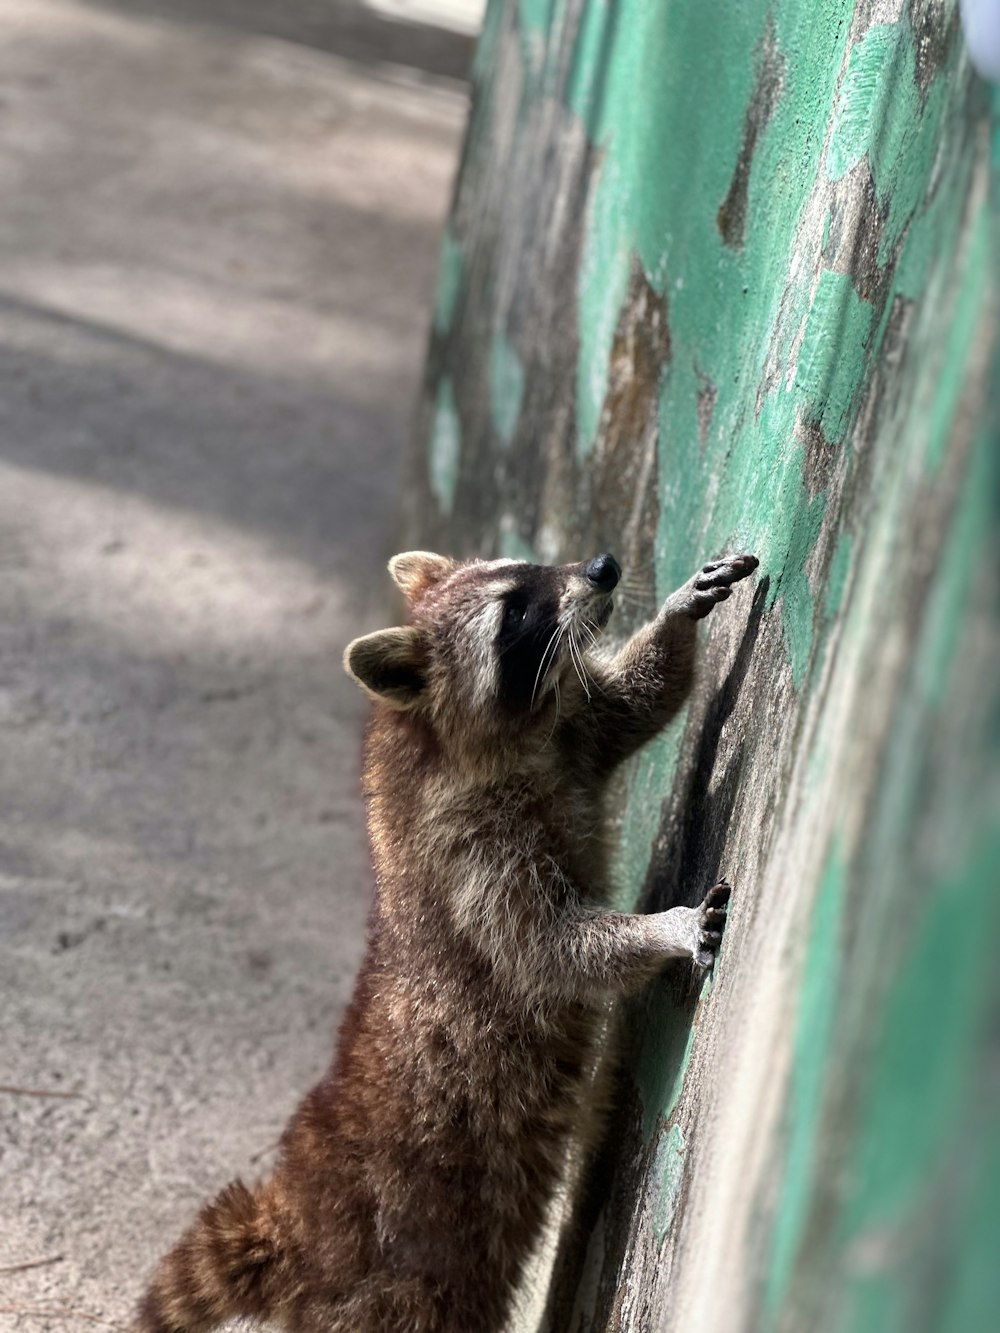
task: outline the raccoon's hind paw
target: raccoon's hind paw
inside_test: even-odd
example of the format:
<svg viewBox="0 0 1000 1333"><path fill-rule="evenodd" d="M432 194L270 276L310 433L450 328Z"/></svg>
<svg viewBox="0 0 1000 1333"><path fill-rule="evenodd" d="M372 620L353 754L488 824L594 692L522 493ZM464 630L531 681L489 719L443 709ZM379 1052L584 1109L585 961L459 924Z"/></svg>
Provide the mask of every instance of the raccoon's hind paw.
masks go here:
<svg viewBox="0 0 1000 1333"><path fill-rule="evenodd" d="M749 576L760 565L756 556L747 553L727 557L707 563L691 581L687 588L686 610L693 619L701 619L708 615L717 603L729 597L732 584Z"/></svg>
<svg viewBox="0 0 1000 1333"><path fill-rule="evenodd" d="M728 882L723 878L709 890L701 905L697 910L700 916L698 948L693 956L697 966L707 968L713 966L727 918L727 906L732 890Z"/></svg>

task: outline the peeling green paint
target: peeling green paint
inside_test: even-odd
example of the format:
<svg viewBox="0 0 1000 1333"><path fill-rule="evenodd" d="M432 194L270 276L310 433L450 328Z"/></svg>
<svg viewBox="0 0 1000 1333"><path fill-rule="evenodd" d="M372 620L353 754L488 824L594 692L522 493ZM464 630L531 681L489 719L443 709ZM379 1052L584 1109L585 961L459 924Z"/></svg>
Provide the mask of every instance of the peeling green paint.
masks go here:
<svg viewBox="0 0 1000 1333"><path fill-rule="evenodd" d="M872 306L857 296L849 275L823 270L809 311L796 371L796 386L802 396L804 417L821 427L826 440L833 444L841 444L857 404L857 386L861 379L868 349L872 322Z"/></svg>
<svg viewBox="0 0 1000 1333"><path fill-rule="evenodd" d="M544 40L547 35L551 15L553 7L553 0L517 0L519 17L522 28L538 36Z"/></svg>
<svg viewBox="0 0 1000 1333"><path fill-rule="evenodd" d="M480 85L495 66L500 34L507 6L508 0L487 0L483 23L477 43L470 74L473 85Z"/></svg>
<svg viewBox="0 0 1000 1333"><path fill-rule="evenodd" d="M983 948L984 933L998 920L996 875L1000 860L1000 836L993 836L947 880L933 887L921 928L894 978L873 1036L880 1057L872 1065L863 1102L860 1135L843 1218L847 1235L862 1238L870 1229L899 1226L933 1180L934 1165L953 1143L951 1137L972 1073L980 1024L966 1020L982 1012L982 1001L994 962L993 948Z"/></svg>
<svg viewBox="0 0 1000 1333"><path fill-rule="evenodd" d="M624 803L620 836L617 842L613 881L616 888L615 903L623 909L630 910L635 906L635 887L642 883L659 827L661 797L669 790L683 732L683 722L678 718L657 742L641 751L628 772L629 799Z"/></svg>
<svg viewBox="0 0 1000 1333"><path fill-rule="evenodd" d="M611 14L611 0L596 0L585 9L575 41L571 66L566 89L566 103L585 124L589 138L596 139L600 114L600 78L603 67Z"/></svg>
<svg viewBox="0 0 1000 1333"><path fill-rule="evenodd" d="M781 596L782 623L795 687L802 686L812 649L815 617L813 596L808 577L806 563L818 536L825 510L825 501L821 496L810 502L801 497L785 527L789 540L776 584Z"/></svg>
<svg viewBox="0 0 1000 1333"><path fill-rule="evenodd" d="M995 260L991 254L989 222L984 212L973 228L969 243L970 252L965 278L958 291L947 334L942 371L934 396L929 429L928 460L934 469L939 466L944 456L949 435L961 395L963 370L972 358L977 330L983 320L981 274Z"/></svg>
<svg viewBox="0 0 1000 1333"><path fill-rule="evenodd" d="M973 84L960 52L951 0L888 6L842 0L753 0L712 11L678 0L493 1L467 179L491 200L489 213L461 198L461 296L437 327L440 371L426 404L433 481L425 526L472 546L494 532L501 552L526 559L623 537L648 560L641 579L662 598L687 578L698 560L734 546L756 550L767 585L751 606L746 590L709 623L700 694L624 775L614 802L620 835L613 900L623 908L693 896L706 865L739 869L733 919L713 983L668 974L629 1006L628 1105L617 1178L580 1253L567 1329L720 1328L716 1291L725 1293L728 1328L893 1333L992 1333L997 1207L957 1149L973 1143L981 1161L1000 1163L996 1126L984 1126L984 960L998 925L984 886L1000 852L982 833L997 729L988 712L997 656L983 612L997 520L995 466L1000 365L988 368L998 338L996 248L1000 239L1000 98ZM669 325L668 356L643 358L650 289ZM720 1189L712 1157L724 1135L740 1144L740 1180ZM469 460L460 460L451 378L460 392ZM502 67L507 95L489 80Z"/></svg>
<svg viewBox="0 0 1000 1333"><path fill-rule="evenodd" d="M499 438L505 445L509 445L516 429L521 410L524 388L524 371L516 349L502 330L496 330L492 338L490 348L490 408L493 424Z"/></svg>
<svg viewBox="0 0 1000 1333"><path fill-rule="evenodd" d="M834 181L844 178L868 153L873 156L888 124L893 126L887 138L892 142L899 138L898 122L907 116L912 117L919 96L912 72L900 56L899 24L876 24L869 28L863 39L852 48L833 112L831 136L827 157L827 176ZM908 74L910 87L899 87Z"/></svg>
<svg viewBox="0 0 1000 1333"><path fill-rule="evenodd" d="M442 240L438 280L433 321L434 330L439 334L446 334L450 329L462 282L462 256L461 247L450 225L445 228Z"/></svg>
<svg viewBox="0 0 1000 1333"><path fill-rule="evenodd" d="M686 1146L680 1126L675 1123L662 1133L658 1141L652 1169L655 1192L652 1210L652 1224L657 1243L661 1245L672 1226L682 1187Z"/></svg>
<svg viewBox="0 0 1000 1333"><path fill-rule="evenodd" d="M439 384L434 418L429 443L429 465L431 486L441 508L446 514L451 512L454 502L461 452L461 428L455 404L453 388L450 379L444 377Z"/></svg>
<svg viewBox="0 0 1000 1333"><path fill-rule="evenodd" d="M940 1313L940 1333L967 1333L971 1330L991 1329L1000 1308L1000 1266L997 1262L996 1208L1000 1193L1000 1132L995 1117L991 1117L991 1123L980 1132L989 1140L986 1151L970 1173L969 1195L964 1215L956 1219L956 1237L963 1248L963 1261L958 1270L957 1279L947 1295Z"/></svg>
<svg viewBox="0 0 1000 1333"><path fill-rule="evenodd" d="M524 76L528 90L535 91L544 77L548 38L555 0L517 0L518 18Z"/></svg>
<svg viewBox="0 0 1000 1333"><path fill-rule="evenodd" d="M608 383L608 365L620 308L628 288L630 265L626 233L620 224L620 211L615 202L617 192L615 179L619 174L617 164L608 157L599 170L612 178L607 188L594 192L587 206L588 247L580 266L578 299L581 314L579 333L581 350L578 362L576 401L577 431L577 450L585 455L593 445Z"/></svg>
<svg viewBox="0 0 1000 1333"><path fill-rule="evenodd" d="M935 80L928 97L923 99L916 73L917 43L908 21L873 25L850 53L848 65L834 111L831 139L827 160L827 174L832 181L840 180L867 156L878 193L889 201L889 217L878 260L883 263L924 191L938 141L938 123L948 94L943 80Z"/></svg>
<svg viewBox="0 0 1000 1333"><path fill-rule="evenodd" d="M671 204L679 201L680 191L642 188L645 180L684 181L686 190L703 179L710 164L716 168L710 213L713 217L727 188L730 166L725 144L713 142L711 157L704 159L705 143L694 136L676 136L666 142L647 133L649 123L668 123L677 104L688 99L683 79L677 79L670 54L680 44L691 51L697 64L704 60L706 66L685 71L694 82L704 78L719 88L720 100L715 110L719 131L730 118L732 147L738 146L745 98L750 92L741 61L732 61L730 78L720 85L703 43L692 42L686 30L695 17L678 7L664 11L636 0L624 0L615 7L614 40L599 65L581 52L581 62L590 72L586 83L600 82L589 98L588 128L602 149L602 160L588 206L585 253L581 261L579 299L581 351L577 386L579 447L585 452L593 442L607 383L608 358L621 304L626 292L633 251L637 254L656 291L664 291L671 254ZM587 34L583 51L593 50L593 35ZM728 50L717 51L717 60L725 66ZM740 23L736 41L747 37L746 27ZM594 29L603 26L599 17L593 18Z"/></svg>
<svg viewBox="0 0 1000 1333"><path fill-rule="evenodd" d="M901 1293L893 1287L889 1281L877 1274L869 1274L856 1280L849 1293L836 1326L837 1333L908 1333L904 1319L905 1311Z"/></svg>
<svg viewBox="0 0 1000 1333"><path fill-rule="evenodd" d="M832 559L824 596L823 610L825 619L830 622L838 615L843 599L851 564L854 540L850 532L842 531L839 535Z"/></svg>
<svg viewBox="0 0 1000 1333"><path fill-rule="evenodd" d="M848 1254L872 1254L870 1261L848 1272L844 1325L863 1333L880 1333L884 1327L908 1330L925 1323L924 1296L913 1278L924 1241L913 1231L914 1219L933 1217L942 1178L961 1178L971 1145L955 1135L967 1106L976 1104L979 1050L996 1011L997 988L992 944L1000 919L995 870L1000 862L1000 831L991 829L948 879L932 885L925 916L879 1012L873 1016L875 1058L867 1071L857 1139L842 1216L843 1240ZM993 1238L991 1271L984 1266L979 1237L972 1231L939 1235L931 1227L930 1250L951 1256L952 1281L944 1289L944 1307L963 1314L962 1333L993 1328L997 1307L988 1302L998 1289L996 1273L996 1196L991 1214L977 1218ZM885 1307L895 1307L893 1322L883 1323ZM944 1317L925 1326L948 1328ZM971 1264L964 1251L967 1242L974 1248Z"/></svg>
<svg viewBox="0 0 1000 1333"><path fill-rule="evenodd" d="M977 562L982 558L992 523L996 522L996 497L998 484L997 439L992 433L984 433L973 455L966 482L959 500L949 537L943 551L927 611L924 647L917 660L917 678L928 707L940 707L948 688L950 673L959 649L961 628L967 617L974 586Z"/></svg>
<svg viewBox="0 0 1000 1333"><path fill-rule="evenodd" d="M667 983L652 983L659 993L655 1021L645 1025L636 1066L636 1077L642 1101L642 1135L644 1143L650 1142L658 1126L671 1115L682 1090L684 1077L691 1055L695 1033L686 1013L670 995Z"/></svg>

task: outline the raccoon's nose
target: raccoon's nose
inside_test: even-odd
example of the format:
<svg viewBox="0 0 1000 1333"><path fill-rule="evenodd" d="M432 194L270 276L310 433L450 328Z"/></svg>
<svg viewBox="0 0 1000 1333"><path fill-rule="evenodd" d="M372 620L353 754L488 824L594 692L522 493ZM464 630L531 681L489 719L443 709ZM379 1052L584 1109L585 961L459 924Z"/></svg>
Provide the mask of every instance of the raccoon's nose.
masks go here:
<svg viewBox="0 0 1000 1333"><path fill-rule="evenodd" d="M597 556L588 563L584 571L587 579L598 590L609 594L617 585L621 576L621 569L618 563L611 554L605 553Z"/></svg>

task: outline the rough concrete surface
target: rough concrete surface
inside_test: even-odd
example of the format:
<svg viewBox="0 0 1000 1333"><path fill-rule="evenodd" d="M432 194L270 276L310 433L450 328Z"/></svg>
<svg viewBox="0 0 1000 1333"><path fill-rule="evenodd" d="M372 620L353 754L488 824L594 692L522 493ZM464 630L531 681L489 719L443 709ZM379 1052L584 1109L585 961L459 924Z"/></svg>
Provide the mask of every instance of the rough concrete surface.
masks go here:
<svg viewBox="0 0 1000 1333"><path fill-rule="evenodd" d="M317 4L234 5L3 0L0 6L0 697L0 1329L67 1330L123 1325L150 1266L204 1196L237 1172L263 1171L288 1112L324 1066L359 953L369 888L357 778L362 702L339 669L343 644L384 614L381 562L391 547L397 459L417 388L442 220L464 114L464 92L430 61L408 73L406 34L351 5L333 5L352 35L338 55L336 24L315 42ZM280 12L279 31L253 19Z"/></svg>

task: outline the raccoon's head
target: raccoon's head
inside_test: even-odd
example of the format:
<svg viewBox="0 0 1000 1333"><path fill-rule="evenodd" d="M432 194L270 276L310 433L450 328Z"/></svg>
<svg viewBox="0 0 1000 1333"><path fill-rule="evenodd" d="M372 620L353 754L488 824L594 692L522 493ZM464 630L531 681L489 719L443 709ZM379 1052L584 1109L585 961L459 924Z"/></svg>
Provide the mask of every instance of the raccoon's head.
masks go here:
<svg viewBox="0 0 1000 1333"><path fill-rule="evenodd" d="M406 626L386 630L352 641L344 655L345 668L372 697L396 709L421 711L439 732L493 737L506 731L525 736L551 717L559 702L561 684L585 678L584 654L607 623L621 570L613 556L604 553L589 561L562 566L542 566L511 560L457 562L428 552L410 552L393 557L388 570L406 597L411 619Z"/></svg>

